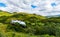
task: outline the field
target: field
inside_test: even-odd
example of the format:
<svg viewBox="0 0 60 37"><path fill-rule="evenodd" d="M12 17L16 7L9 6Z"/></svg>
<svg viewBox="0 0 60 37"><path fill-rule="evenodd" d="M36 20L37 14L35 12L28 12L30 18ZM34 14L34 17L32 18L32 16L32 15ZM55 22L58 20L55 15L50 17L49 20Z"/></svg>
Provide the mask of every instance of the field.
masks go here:
<svg viewBox="0 0 60 37"><path fill-rule="evenodd" d="M4 12L6 11L0 11L0 37L60 37L60 17L50 17L50 18L39 15L33 14L29 14L21 12L19 13L13 12L15 13ZM17 24L13 25L9 22L11 22L11 20L17 20L24 21L26 24L26 28L21 27L20 25L16 23Z"/></svg>

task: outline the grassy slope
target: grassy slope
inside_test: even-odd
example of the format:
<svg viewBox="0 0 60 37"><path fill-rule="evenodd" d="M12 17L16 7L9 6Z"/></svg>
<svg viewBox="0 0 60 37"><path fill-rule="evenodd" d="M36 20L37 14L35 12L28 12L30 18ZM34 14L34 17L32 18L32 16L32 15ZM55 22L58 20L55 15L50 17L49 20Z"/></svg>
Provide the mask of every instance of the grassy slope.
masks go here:
<svg viewBox="0 0 60 37"><path fill-rule="evenodd" d="M0 37L53 37L55 36L50 36L46 34L47 35L33 35L20 32L19 33L17 32L12 31L8 32L6 31L7 25L0 23Z"/></svg>
<svg viewBox="0 0 60 37"><path fill-rule="evenodd" d="M47 35L32 35L20 32L19 33L17 32L11 31L7 32L7 25L9 24L1 23L0 24L0 37L53 37L55 36L50 36L46 34ZM19 20L24 20L25 21L25 19L24 18L26 17L20 17L18 16L20 16L21 13L16 14L16 12L13 17L12 15L14 15L6 12L0 12L0 17L5 16L9 17L7 20L16 19L18 18L16 17L19 17L18 19ZM47 18L37 15L29 14L25 14L28 15L27 17L35 17L41 19L42 20ZM25 15L23 14L22 12L23 16ZM0 18L0 19L4 19L2 18ZM11 15L12 17L10 17ZM38 19L37 18L37 20L38 20ZM1 21L0 20L0 22L1 22ZM18 15L18 14L19 14L19 15Z"/></svg>
<svg viewBox="0 0 60 37"><path fill-rule="evenodd" d="M28 36L33 37L38 37L34 35L29 36L31 35L23 33L19 32L21 33L10 31L12 32L6 32L6 29L8 24L6 24L0 23L0 37L13 37L14 33L15 35L15 37L30 37ZM8 16L8 17L13 15L14 14L10 14L6 12L0 12L0 17L3 16Z"/></svg>

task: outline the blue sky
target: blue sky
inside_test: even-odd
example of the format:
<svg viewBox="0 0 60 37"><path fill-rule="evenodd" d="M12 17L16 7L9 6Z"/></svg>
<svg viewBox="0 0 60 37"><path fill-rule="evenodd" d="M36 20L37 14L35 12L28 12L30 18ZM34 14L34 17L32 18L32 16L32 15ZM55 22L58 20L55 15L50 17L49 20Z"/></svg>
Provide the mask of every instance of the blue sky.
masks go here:
<svg viewBox="0 0 60 37"><path fill-rule="evenodd" d="M36 8L38 6L32 5L31 6L32 8Z"/></svg>
<svg viewBox="0 0 60 37"><path fill-rule="evenodd" d="M60 13L60 0L0 0L0 10L2 10L10 12L23 12L32 13L33 15L33 13L45 16L54 15L59 15Z"/></svg>
<svg viewBox="0 0 60 37"><path fill-rule="evenodd" d="M50 4L52 5L51 6L55 7L56 6L57 6L55 2L54 2Z"/></svg>
<svg viewBox="0 0 60 37"><path fill-rule="evenodd" d="M5 4L0 2L0 7L6 7L6 5Z"/></svg>

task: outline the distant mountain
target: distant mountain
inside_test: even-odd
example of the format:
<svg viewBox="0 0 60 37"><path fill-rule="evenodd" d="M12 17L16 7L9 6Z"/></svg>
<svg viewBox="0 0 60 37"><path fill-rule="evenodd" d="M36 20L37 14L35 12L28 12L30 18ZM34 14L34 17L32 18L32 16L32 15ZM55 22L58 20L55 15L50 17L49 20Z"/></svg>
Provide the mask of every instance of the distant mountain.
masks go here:
<svg viewBox="0 0 60 37"><path fill-rule="evenodd" d="M45 16L48 18L55 17L60 17L60 15L53 15L49 16Z"/></svg>

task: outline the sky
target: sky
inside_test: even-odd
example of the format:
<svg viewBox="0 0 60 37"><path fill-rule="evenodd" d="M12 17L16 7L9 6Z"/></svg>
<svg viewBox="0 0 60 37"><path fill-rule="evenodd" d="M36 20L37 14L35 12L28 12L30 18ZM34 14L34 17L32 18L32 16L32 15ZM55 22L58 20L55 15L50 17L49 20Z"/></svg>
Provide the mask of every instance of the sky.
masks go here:
<svg viewBox="0 0 60 37"><path fill-rule="evenodd" d="M24 12L34 14L34 13L40 15L47 16L56 15L60 15L60 0L0 0L0 10L7 11L11 13L16 12Z"/></svg>
<svg viewBox="0 0 60 37"><path fill-rule="evenodd" d="M5 7L7 6L3 3L0 3L0 7Z"/></svg>

